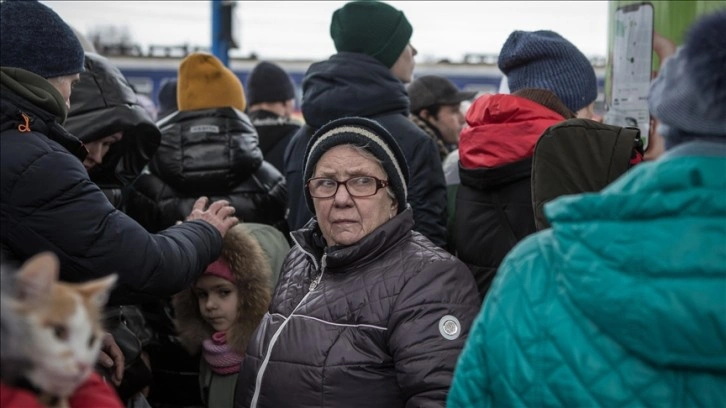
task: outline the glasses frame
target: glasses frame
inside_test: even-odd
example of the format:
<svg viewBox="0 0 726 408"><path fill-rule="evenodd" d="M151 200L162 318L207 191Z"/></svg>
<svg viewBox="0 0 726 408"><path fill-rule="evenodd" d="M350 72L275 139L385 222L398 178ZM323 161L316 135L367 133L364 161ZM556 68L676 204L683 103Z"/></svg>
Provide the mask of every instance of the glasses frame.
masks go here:
<svg viewBox="0 0 726 408"><path fill-rule="evenodd" d="M305 187L313 198L325 199L334 197L338 192L340 185L344 185L347 192L351 197L358 198L362 198L374 196L381 189L390 186L390 182L387 180L381 180L374 176L355 176L342 181L336 180L330 177L315 177L311 178L305 183ZM358 178L373 178L376 182L376 190L372 194L366 195L357 195L352 193L349 188L347 183ZM317 180L323 180L321 179L333 181L337 183L335 190L330 196L314 196L309 186L312 181Z"/></svg>

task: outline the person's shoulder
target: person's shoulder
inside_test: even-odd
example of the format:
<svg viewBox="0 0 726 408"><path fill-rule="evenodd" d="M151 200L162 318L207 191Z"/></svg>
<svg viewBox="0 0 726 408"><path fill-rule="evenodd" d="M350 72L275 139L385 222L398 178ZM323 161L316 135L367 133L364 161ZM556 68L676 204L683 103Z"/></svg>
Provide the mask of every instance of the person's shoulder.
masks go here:
<svg viewBox="0 0 726 408"><path fill-rule="evenodd" d="M7 168L19 165L26 166L37 161L47 156L52 155L54 162L66 162L75 167L82 167L81 162L70 152L60 144L49 138L44 134L36 131L26 132L20 132L16 130L8 130L3 132L1 140L2 146L0 152L2 155L3 167Z"/></svg>
<svg viewBox="0 0 726 408"><path fill-rule="evenodd" d="M534 284L537 281L549 278L550 274L556 267L558 260L557 240L556 240L552 229L547 229L530 235L521 241L506 255L497 272L492 288L502 283L497 281L517 282L517 286L524 282L529 282Z"/></svg>
<svg viewBox="0 0 726 408"><path fill-rule="evenodd" d="M417 146L421 143L431 141L430 136L422 129L415 124L406 116L397 112L395 113L387 114L371 118L372 119L378 122L396 138L405 150L408 145L413 146Z"/></svg>

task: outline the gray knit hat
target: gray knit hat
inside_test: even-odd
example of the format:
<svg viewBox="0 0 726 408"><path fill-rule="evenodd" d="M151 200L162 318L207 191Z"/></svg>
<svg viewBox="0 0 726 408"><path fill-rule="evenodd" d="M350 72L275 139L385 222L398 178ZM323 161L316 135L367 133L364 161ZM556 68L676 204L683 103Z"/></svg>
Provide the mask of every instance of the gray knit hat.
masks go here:
<svg viewBox="0 0 726 408"><path fill-rule="evenodd" d="M81 44L70 26L65 22L51 9L35 0L7 0L0 3L0 66L19 68L47 78L77 74L84 70L84 51Z"/></svg>
<svg viewBox="0 0 726 408"><path fill-rule="evenodd" d="M498 67L507 77L510 91L515 92L524 88L537 88L546 89L554 92L569 109L576 112L592 103L597 98L597 82L595 72L589 60L571 43L560 35L552 31L543 30L534 32L520 31L513 31L505 42L499 56Z"/></svg>
<svg viewBox="0 0 726 408"><path fill-rule="evenodd" d="M331 121L315 132L308 144L305 155L303 179L304 185L312 177L316 164L325 152L338 145L347 144L357 145L364 148L381 161L398 204L398 214L405 210L407 201L407 186L409 179L409 169L404 155L397 142L389 132L375 121L360 117L347 117ZM312 198L306 187L304 191L307 204L311 212L315 212Z"/></svg>
<svg viewBox="0 0 726 408"><path fill-rule="evenodd" d="M665 63L658 76L651 86L648 98L650 113L660 121L659 133L664 137L667 149L688 139L703 138L719 138L726 141L726 37L723 30L726 25L726 10L708 15L696 22L688 34L684 45L671 57Z"/></svg>

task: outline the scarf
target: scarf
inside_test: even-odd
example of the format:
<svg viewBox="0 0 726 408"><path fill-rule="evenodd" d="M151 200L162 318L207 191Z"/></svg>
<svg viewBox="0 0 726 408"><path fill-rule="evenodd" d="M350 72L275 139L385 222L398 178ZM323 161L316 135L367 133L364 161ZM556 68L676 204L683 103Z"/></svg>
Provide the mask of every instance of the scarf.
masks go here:
<svg viewBox="0 0 726 408"><path fill-rule="evenodd" d="M233 351L227 343L225 332L215 332L211 338L204 340L202 344L203 348L202 353L203 357L214 373L224 375L238 373L240 369L240 365L244 357Z"/></svg>

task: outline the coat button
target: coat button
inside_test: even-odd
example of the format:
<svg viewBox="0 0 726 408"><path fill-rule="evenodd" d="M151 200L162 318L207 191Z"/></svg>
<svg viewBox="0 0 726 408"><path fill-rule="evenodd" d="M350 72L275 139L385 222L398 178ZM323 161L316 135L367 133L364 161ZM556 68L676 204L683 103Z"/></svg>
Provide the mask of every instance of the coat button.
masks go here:
<svg viewBox="0 0 726 408"><path fill-rule="evenodd" d="M439 330L442 336L446 339L451 340L455 340L460 336L461 332L461 326L459 320L455 317L451 315L446 315L441 318L439 322Z"/></svg>

